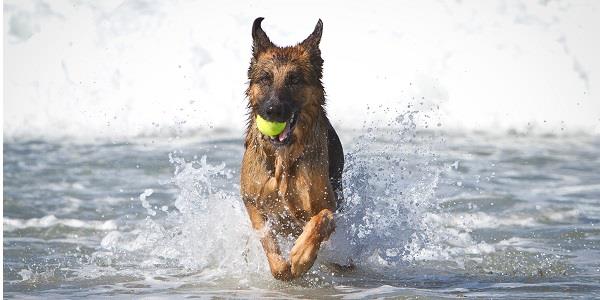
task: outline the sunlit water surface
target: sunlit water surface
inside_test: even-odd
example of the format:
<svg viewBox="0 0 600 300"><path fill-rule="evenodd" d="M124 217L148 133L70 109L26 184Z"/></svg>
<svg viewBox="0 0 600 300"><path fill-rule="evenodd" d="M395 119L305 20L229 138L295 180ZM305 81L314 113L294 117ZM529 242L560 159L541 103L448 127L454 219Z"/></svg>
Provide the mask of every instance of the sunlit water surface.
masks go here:
<svg viewBox="0 0 600 300"><path fill-rule="evenodd" d="M197 296L300 298L328 297L354 299L373 297L406 297L565 298L573 297L592 298L600 295L600 139L585 135L491 135L480 133L468 134L418 131L400 116L398 129L382 130L340 131L346 152L345 188L346 204L337 218L337 231L325 245L313 269L301 279L285 284L271 278L266 260L239 197L239 171L243 147L241 134L217 133L182 139L141 138L130 143L104 143L82 144L33 141L4 143L4 297L37 296L56 298L87 296L119 296L125 298L136 295L178 298ZM326 261L347 261L349 256L357 266L354 272L340 273L327 267Z"/></svg>

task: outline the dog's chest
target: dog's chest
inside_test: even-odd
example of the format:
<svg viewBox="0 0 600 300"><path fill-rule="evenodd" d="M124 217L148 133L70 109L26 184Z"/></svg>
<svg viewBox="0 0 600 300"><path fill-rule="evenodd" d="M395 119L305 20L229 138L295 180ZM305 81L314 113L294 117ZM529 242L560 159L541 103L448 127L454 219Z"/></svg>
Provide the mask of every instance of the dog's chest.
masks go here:
<svg viewBox="0 0 600 300"><path fill-rule="evenodd" d="M278 176L269 177L262 192L264 192L258 200L258 206L271 214L294 217L299 221L305 222L312 216L324 208L328 208L330 201L330 190L326 174L304 166L300 166L287 172L283 172Z"/></svg>
<svg viewBox="0 0 600 300"><path fill-rule="evenodd" d="M259 206L274 215L287 216L294 217L302 221L307 221L312 214L314 204L310 197L312 186L305 184L308 180L295 174L284 174L278 178L274 177L269 178L265 187L263 195L259 199Z"/></svg>

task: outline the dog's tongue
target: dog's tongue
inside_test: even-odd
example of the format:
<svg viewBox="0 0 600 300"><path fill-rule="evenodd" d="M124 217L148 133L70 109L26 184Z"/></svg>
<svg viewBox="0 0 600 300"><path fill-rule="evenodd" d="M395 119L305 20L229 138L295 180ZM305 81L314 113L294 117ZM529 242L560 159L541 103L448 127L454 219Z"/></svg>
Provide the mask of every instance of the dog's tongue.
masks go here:
<svg viewBox="0 0 600 300"><path fill-rule="evenodd" d="M290 132L290 122L287 122L287 123L282 133L279 134L278 138L280 142L282 142L289 136Z"/></svg>

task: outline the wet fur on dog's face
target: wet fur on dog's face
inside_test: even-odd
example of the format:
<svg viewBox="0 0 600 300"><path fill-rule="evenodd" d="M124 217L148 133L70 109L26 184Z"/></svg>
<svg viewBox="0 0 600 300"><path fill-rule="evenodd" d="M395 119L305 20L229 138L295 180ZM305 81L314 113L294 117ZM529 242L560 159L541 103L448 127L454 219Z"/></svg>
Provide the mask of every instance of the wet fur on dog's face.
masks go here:
<svg viewBox="0 0 600 300"><path fill-rule="evenodd" d="M254 130L256 114L269 121L286 122L286 129L276 137L263 136L262 139L276 146L290 145L306 134L301 131L311 131L311 124L323 109L324 101L324 93L321 81L323 60L320 55L319 44L322 31L322 22L319 20L312 34L302 42L294 46L279 47L272 43L261 27L262 18L257 18L252 27L253 44L253 55L248 73L250 82L246 93L249 101L250 117L248 130Z"/></svg>

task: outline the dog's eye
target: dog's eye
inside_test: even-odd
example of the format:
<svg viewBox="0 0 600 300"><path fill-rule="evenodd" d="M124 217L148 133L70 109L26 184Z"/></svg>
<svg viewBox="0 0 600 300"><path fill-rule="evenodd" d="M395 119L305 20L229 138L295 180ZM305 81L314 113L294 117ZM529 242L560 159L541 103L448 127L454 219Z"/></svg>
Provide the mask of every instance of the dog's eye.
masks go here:
<svg viewBox="0 0 600 300"><path fill-rule="evenodd" d="M300 76L297 74L291 74L288 78L287 83L290 85L295 85L300 84L301 80Z"/></svg>
<svg viewBox="0 0 600 300"><path fill-rule="evenodd" d="M265 85L269 85L271 82L271 78L269 74L262 74L262 75L258 77L258 82L261 84Z"/></svg>

